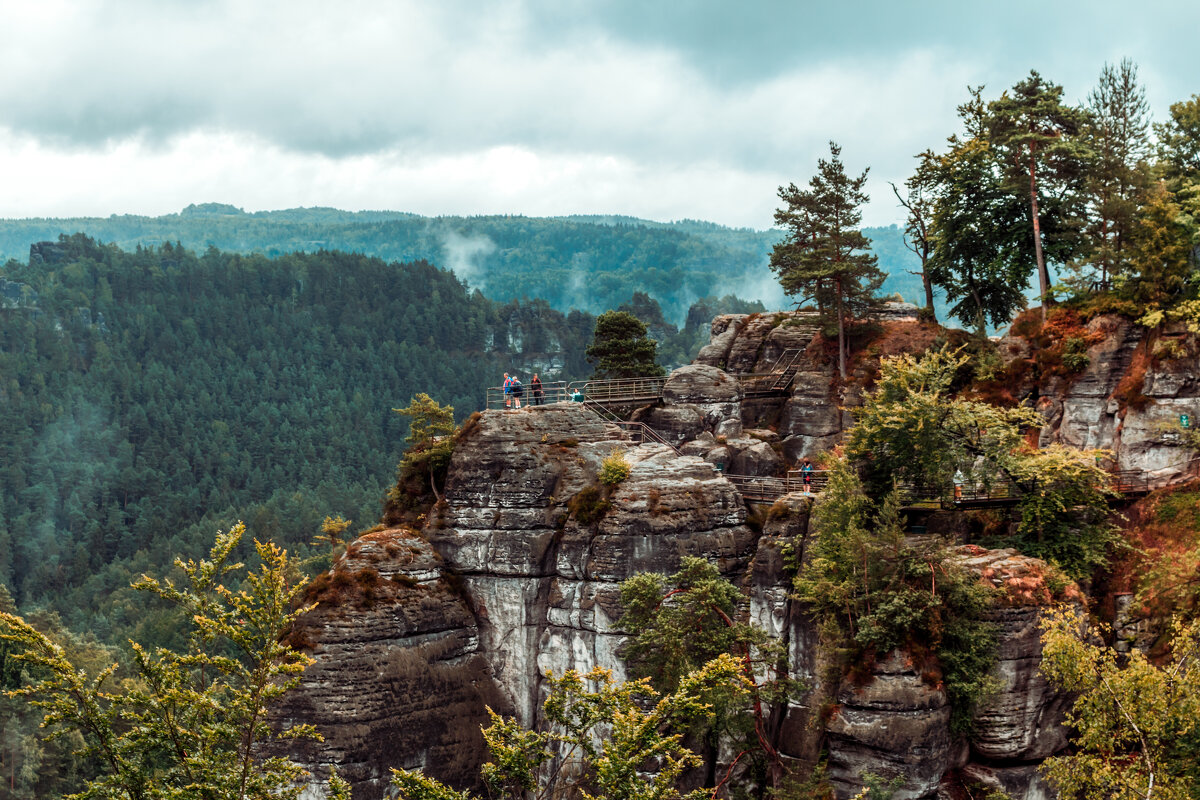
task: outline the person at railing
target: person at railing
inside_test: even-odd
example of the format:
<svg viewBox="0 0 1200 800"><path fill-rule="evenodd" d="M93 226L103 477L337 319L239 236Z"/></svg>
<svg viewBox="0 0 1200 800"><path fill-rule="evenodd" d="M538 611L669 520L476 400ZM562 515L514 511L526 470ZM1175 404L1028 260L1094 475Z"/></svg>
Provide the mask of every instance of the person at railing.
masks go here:
<svg viewBox="0 0 1200 800"><path fill-rule="evenodd" d="M531 388L534 401L534 404L539 406L543 404L544 394L542 383L537 373L535 373L531 381Z"/></svg>
<svg viewBox="0 0 1200 800"><path fill-rule="evenodd" d="M583 402L584 398L584 394L578 387L572 390L570 397L571 401L576 402Z"/></svg>
<svg viewBox="0 0 1200 800"><path fill-rule="evenodd" d="M812 486L812 478L814 469L810 460L806 458L803 463L801 470L805 494L810 494Z"/></svg>
<svg viewBox="0 0 1200 800"><path fill-rule="evenodd" d="M503 391L505 404L505 408L511 408L512 398L512 379L508 373L504 373Z"/></svg>
<svg viewBox="0 0 1200 800"><path fill-rule="evenodd" d="M514 405L514 408L518 410L521 408L521 398L523 394L523 387L518 377L514 376L512 379L510 387Z"/></svg>

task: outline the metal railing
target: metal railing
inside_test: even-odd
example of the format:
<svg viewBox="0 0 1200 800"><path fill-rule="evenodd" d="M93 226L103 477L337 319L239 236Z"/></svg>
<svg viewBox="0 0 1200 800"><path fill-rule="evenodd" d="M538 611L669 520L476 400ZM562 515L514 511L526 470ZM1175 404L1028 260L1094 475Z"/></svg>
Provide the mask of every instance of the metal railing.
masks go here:
<svg viewBox="0 0 1200 800"><path fill-rule="evenodd" d="M628 433L632 441L636 444L654 443L664 445L668 447L677 454L681 454L678 448L665 438L657 431L644 423L638 422L616 421L610 423L620 427Z"/></svg>
<svg viewBox="0 0 1200 800"><path fill-rule="evenodd" d="M636 378L578 381L569 384L568 389L570 394L579 394L581 400L590 400L602 403L618 403L652 401L662 398L666 377L654 377L650 378Z"/></svg>
<svg viewBox="0 0 1200 800"><path fill-rule="evenodd" d="M506 395L502 386L488 387L486 391L486 408L491 409L515 408L515 402L519 400L521 408L541 404L566 401L570 399L568 385L563 381L543 382L542 388L543 392L540 404L534 394L533 389L527 384L522 385L522 394L518 397L510 394Z"/></svg>
<svg viewBox="0 0 1200 800"><path fill-rule="evenodd" d="M601 403L618 404L636 402L651 402L662 397L666 377L576 381L568 383L561 381L543 382L542 403L573 401L579 402L590 401ZM486 409L515 407L516 395L505 395L502 385L486 389ZM538 404L529 384L523 384L519 407L525 407Z"/></svg>
<svg viewBox="0 0 1200 800"><path fill-rule="evenodd" d="M786 477L754 476L726 473L725 477L735 486L746 500L765 502L774 501L788 493L820 493L828 484L828 470L814 470L809 473L810 478L806 487L803 470L798 469L788 470Z"/></svg>
<svg viewBox="0 0 1200 800"><path fill-rule="evenodd" d="M790 348L782 352L769 372L761 373L751 373L737 376L742 384L745 396L750 397L776 396L787 393L799 369L799 363L805 351L798 348Z"/></svg>

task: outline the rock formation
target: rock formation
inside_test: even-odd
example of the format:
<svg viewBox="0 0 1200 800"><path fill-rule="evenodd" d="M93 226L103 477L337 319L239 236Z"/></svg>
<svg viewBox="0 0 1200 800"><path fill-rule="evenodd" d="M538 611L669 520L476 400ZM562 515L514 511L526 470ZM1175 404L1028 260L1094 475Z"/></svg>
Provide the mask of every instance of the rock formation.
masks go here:
<svg viewBox="0 0 1200 800"><path fill-rule="evenodd" d="M1038 671L1040 617L1052 603L1082 601L1074 585L1057 579L1045 564L1012 551L960 546L953 557L999 591L990 618L997 630L996 692L978 709L970 737L951 736L949 703L936 675L900 651L881 655L862 681L832 684L816 625L791 591L792 579L809 561L811 496L789 495L754 515L723 472L754 476L779 474L787 461L829 448L852 422L848 413L873 366L868 360L855 361L851 384L838 387L831 359L809 313L719 316L697 363L671 373L659 402L635 414L671 443L636 445L625 432L577 402L482 414L458 441L440 502L418 532L401 527L378 531L356 541L315 591L322 602L294 634L317 660L283 710L283 718L315 722L328 738L301 753L310 766L337 763L366 800L382 796L389 766L415 767L462 788L473 784L483 751L479 731L485 704L537 726L546 672L609 666L621 678L618 583L638 572L674 572L685 554L706 557L747 593L746 617L786 644L791 674L807 691L769 714L769 733L780 754L792 764L812 765L824 747L838 797L854 796L868 771L905 779L897 798L947 796L955 782L973 781L1027 800L1049 796L1037 777L1036 764L1066 744L1063 716L1069 699L1050 689ZM1196 346L1180 337L1169 358L1151 358L1143 332L1116 318L1098 318L1085 370L1015 388L1036 397L1047 418L1041 441L1112 448L1120 466L1169 477L1182 474L1183 453L1162 430L1162 421L1198 412ZM935 330L902 317L876 345L879 356L932 339ZM631 466L627 479L612 487L599 482L601 462L618 451ZM749 392L749 375L788 372L790 379L777 396ZM998 346L1009 363L1031 359L1030 342L1011 336ZM959 529L960 518L949 511L923 521L930 536Z"/></svg>
<svg viewBox="0 0 1200 800"><path fill-rule="evenodd" d="M1114 315L1101 315L1086 323L1086 335L1095 341L1086 349L1087 365L1077 373L1053 376L1039 382L1032 370L1026 371L1025 383L1016 390L1023 396L1034 396L1046 422L1040 437L1040 444L1059 443L1078 448L1103 448L1111 451L1118 469L1133 471L1162 482L1196 474L1196 461L1172 430L1178 427L1181 414L1195 420L1200 407L1200 354L1195 335L1170 326L1157 335L1125 318ZM1012 332L999 342L999 353L1011 364L1015 361L1035 363L1030 341Z"/></svg>

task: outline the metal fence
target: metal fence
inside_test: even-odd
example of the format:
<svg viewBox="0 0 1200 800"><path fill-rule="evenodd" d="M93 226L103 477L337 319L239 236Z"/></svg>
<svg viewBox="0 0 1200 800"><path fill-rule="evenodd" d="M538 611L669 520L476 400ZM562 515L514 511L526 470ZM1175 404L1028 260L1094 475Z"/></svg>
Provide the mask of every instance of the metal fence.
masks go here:
<svg viewBox="0 0 1200 800"><path fill-rule="evenodd" d="M666 377L605 380L607 381L577 381L568 383L561 381L543 382L541 403L595 401L600 403L617 404L636 402L652 402L662 397ZM519 398L521 408L539 404L529 384L523 384L520 398L512 394L506 394L502 386L488 387L486 391L486 405L487 409L514 408Z"/></svg>

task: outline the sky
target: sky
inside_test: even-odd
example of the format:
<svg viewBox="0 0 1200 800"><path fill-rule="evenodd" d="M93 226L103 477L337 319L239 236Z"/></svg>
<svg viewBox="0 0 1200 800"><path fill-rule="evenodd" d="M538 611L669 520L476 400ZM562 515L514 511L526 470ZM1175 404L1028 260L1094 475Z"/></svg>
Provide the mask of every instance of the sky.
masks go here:
<svg viewBox="0 0 1200 800"><path fill-rule="evenodd" d="M225 202L250 211L312 206L405 211L429 215L524 214L623 214L664 221L688 218L759 229L770 228L779 185L807 182L835 140L849 172L870 168L864 225L886 225L903 219L888 182L903 183L922 149L938 149L957 128L956 107L977 84L992 98L1035 69L1064 88L1069 102L1084 102L1105 62L1135 61L1155 119L1165 119L1170 104L1200 92L1200 4L1194 0L1126 2L905 2L702 0L338 0L0 0L0 218L174 214L190 203Z"/></svg>

